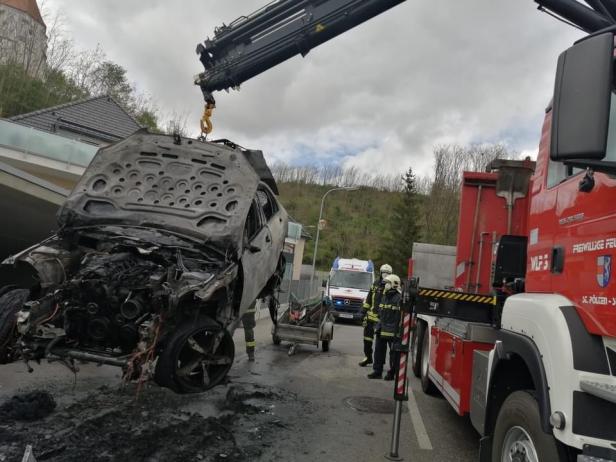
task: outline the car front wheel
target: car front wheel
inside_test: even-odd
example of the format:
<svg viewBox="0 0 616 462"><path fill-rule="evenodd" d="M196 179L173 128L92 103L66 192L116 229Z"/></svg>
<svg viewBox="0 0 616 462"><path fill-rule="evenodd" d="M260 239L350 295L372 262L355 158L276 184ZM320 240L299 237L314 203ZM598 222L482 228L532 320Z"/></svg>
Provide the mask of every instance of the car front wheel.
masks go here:
<svg viewBox="0 0 616 462"><path fill-rule="evenodd" d="M2 290L3 294L0 297L0 364L4 364L13 360L13 342L15 333L16 315L23 305L29 299L29 291L25 289L13 289L9 290Z"/></svg>
<svg viewBox="0 0 616 462"><path fill-rule="evenodd" d="M211 318L202 317L195 321L183 324L174 332L164 346L157 363L154 377L157 384L171 389L179 393L194 393L206 391L223 381L232 365L234 357L234 343L231 335Z"/></svg>

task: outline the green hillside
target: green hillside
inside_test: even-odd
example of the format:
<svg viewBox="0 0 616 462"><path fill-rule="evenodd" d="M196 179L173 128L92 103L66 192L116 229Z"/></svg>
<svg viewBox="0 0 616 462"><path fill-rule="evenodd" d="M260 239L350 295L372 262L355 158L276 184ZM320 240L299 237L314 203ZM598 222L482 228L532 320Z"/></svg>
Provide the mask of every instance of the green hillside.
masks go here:
<svg viewBox="0 0 616 462"><path fill-rule="evenodd" d="M390 234L391 217L402 196L400 192L379 191L371 188L363 188L356 191L334 191L326 198L323 216L326 221L326 227L320 233L317 261L317 269L328 270L335 256L371 259L380 265L386 251L385 244ZM319 212L321 196L332 187L301 183L279 183L280 199L282 203L293 218L307 227L306 231L314 237L307 242L303 262L311 265L314 248L314 240ZM403 267L395 270L401 272Z"/></svg>

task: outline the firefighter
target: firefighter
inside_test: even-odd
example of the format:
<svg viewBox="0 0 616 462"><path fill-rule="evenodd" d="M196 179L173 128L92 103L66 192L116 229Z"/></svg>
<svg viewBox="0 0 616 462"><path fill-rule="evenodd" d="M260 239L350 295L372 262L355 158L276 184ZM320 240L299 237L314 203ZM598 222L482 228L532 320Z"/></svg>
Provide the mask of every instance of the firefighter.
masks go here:
<svg viewBox="0 0 616 462"><path fill-rule="evenodd" d="M393 349L397 339L401 315L400 309L401 299L401 282L398 276L392 274L385 277L385 287L377 311L380 324L380 335L376 336L376 341L374 357L373 372L367 376L371 379L378 379L382 378L383 368L388 347L389 347L389 370L385 376L385 380L394 380L395 375L398 363L397 359L398 355Z"/></svg>
<svg viewBox="0 0 616 462"><path fill-rule="evenodd" d="M242 324L244 329L246 352L248 356L248 360L252 362L255 360L255 350L256 344L254 334L254 328L256 325L255 317L256 309L256 299L244 314L241 319Z"/></svg>
<svg viewBox="0 0 616 462"><path fill-rule="evenodd" d="M379 320L376 311L383 292L384 282L384 278L392 273L392 267L388 264L383 264L380 268L379 280L374 283L371 288L362 307L364 311L363 325L364 329L363 334L364 353L365 357L359 364L362 368L373 363L373 345L375 334L377 334L376 330Z"/></svg>

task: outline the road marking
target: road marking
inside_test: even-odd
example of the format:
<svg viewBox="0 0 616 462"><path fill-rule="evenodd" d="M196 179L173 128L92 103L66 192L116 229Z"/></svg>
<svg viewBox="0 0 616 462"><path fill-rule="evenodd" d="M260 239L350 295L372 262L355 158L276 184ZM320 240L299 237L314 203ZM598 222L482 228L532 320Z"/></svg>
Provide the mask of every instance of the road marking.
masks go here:
<svg viewBox="0 0 616 462"><path fill-rule="evenodd" d="M424 423L422 418L414 396L411 391L409 394L409 399L407 403L413 427L414 428L418 443L420 449L427 450L432 450L433 448L425 427Z"/></svg>

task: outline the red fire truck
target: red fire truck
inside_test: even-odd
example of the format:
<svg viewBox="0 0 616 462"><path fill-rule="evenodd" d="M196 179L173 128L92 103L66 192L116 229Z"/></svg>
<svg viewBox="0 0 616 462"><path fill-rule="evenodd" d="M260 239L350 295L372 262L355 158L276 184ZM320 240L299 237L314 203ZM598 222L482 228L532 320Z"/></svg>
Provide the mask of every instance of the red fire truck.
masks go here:
<svg viewBox="0 0 616 462"><path fill-rule="evenodd" d="M418 286L413 302L416 325L412 339L412 368L428 394L438 389L460 415L468 414L481 436L481 461L535 461L616 460L616 275L612 276L612 263L616 256L616 188L616 108L613 78L614 28L584 38L562 54L558 62L554 97L546 112L537 161L494 161L487 172L464 172L462 184L454 290L439 290Z"/></svg>

